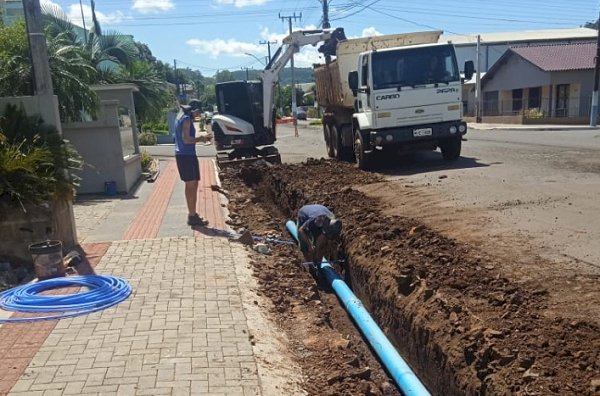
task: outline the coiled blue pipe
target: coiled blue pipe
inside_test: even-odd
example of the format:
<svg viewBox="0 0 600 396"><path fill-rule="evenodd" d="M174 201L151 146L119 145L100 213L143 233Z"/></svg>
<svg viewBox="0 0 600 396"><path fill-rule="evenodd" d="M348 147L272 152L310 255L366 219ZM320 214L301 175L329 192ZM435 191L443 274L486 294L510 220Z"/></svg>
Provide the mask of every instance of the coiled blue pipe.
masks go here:
<svg viewBox="0 0 600 396"><path fill-rule="evenodd" d="M0 318L0 323L28 322L42 320L59 319L83 315L102 310L122 302L131 294L132 288L126 280L117 277L98 275L91 275L87 276L75 276L50 279L34 283L29 283L6 291L0 294L0 308L8 311L46 313L61 312L61 314L26 318ZM79 293L59 295L40 295L42 291L73 286L82 286L91 289Z"/></svg>
<svg viewBox="0 0 600 396"><path fill-rule="evenodd" d="M351 316L358 325L362 333L367 339L398 386L405 396L420 396L431 395L397 351L378 326L360 301L324 257L319 267L329 283ZM285 225L294 238L298 241L298 233L296 224L290 220Z"/></svg>

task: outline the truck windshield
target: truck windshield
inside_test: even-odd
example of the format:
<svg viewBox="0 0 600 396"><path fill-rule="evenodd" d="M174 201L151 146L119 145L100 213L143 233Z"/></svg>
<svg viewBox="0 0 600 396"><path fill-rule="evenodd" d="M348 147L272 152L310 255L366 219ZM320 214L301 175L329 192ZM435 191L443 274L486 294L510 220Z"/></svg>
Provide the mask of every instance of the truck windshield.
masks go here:
<svg viewBox="0 0 600 396"><path fill-rule="evenodd" d="M454 49L452 45L444 45L407 49L401 49L394 51L386 51L374 52L372 56L373 86L375 90L395 87L410 86L414 87L419 85L447 83L460 80Z"/></svg>

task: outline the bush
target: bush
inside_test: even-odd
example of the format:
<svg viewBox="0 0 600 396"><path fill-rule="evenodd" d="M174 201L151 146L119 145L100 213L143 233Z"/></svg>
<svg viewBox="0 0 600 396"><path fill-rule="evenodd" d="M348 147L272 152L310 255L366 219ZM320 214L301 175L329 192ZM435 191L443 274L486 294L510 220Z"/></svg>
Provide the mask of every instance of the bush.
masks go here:
<svg viewBox="0 0 600 396"><path fill-rule="evenodd" d="M141 163L142 169L144 172L149 171L150 165L152 164L153 158L147 151L143 150L141 152Z"/></svg>
<svg viewBox="0 0 600 396"><path fill-rule="evenodd" d="M151 132L153 124L151 123L143 123L142 126L142 132Z"/></svg>
<svg viewBox="0 0 600 396"><path fill-rule="evenodd" d="M149 132L145 132L139 135L139 144L143 146L152 146L157 144L157 139L155 135L153 133Z"/></svg>
<svg viewBox="0 0 600 396"><path fill-rule="evenodd" d="M322 120L320 119L314 119L316 120L311 120L309 123L309 125L313 126L322 125Z"/></svg>
<svg viewBox="0 0 600 396"><path fill-rule="evenodd" d="M149 123L143 123L142 126L142 132L151 132L161 134L168 134L168 125L165 123L160 122L158 123L153 123L147 122Z"/></svg>
<svg viewBox="0 0 600 396"><path fill-rule="evenodd" d="M82 161L75 149L68 141L63 140L55 128L44 124L39 117L28 117L22 106L7 105L4 114L0 119L0 202L6 203L10 206L19 206L23 208L26 203L38 203L54 199L71 199L80 179L71 171L81 169Z"/></svg>

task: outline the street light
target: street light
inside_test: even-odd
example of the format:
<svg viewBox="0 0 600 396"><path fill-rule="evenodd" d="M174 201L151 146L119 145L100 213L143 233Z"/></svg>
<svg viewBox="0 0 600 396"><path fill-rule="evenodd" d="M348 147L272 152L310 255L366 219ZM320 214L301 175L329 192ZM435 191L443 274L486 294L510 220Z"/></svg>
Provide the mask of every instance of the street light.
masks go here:
<svg viewBox="0 0 600 396"><path fill-rule="evenodd" d="M264 66L266 66L266 62L265 64L261 59L254 55L250 53L244 53L245 55L250 56L254 58Z"/></svg>

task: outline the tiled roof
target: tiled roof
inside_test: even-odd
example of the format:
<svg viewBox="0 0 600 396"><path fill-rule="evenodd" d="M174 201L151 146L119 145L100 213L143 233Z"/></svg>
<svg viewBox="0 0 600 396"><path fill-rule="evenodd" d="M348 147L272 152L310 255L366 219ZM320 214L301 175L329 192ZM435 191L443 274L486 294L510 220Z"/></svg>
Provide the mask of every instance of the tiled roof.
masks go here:
<svg viewBox="0 0 600 396"><path fill-rule="evenodd" d="M596 54L596 43L590 43L570 44L541 46L515 47L511 48L512 51L544 71L557 71L586 70L594 68L594 58Z"/></svg>

